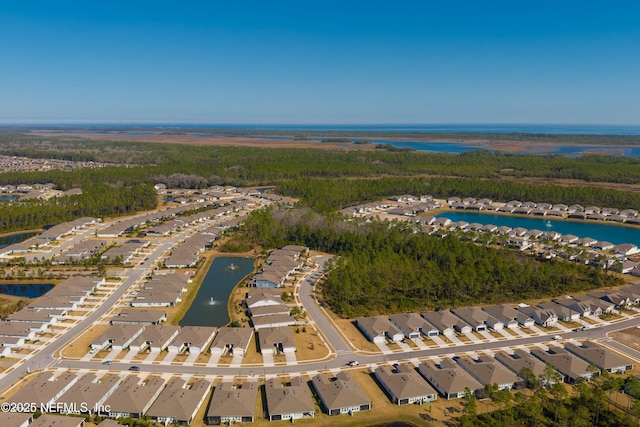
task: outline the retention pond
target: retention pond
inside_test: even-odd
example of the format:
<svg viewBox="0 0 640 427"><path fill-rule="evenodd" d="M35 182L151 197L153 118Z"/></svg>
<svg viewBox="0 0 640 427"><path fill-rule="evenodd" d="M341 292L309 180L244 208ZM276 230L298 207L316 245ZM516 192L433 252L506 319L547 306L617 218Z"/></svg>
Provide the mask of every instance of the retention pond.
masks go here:
<svg viewBox="0 0 640 427"><path fill-rule="evenodd" d="M214 259L203 281L197 294L185 316L179 322L181 326L211 326L218 327L227 325L230 321L227 308L229 297L233 289L242 279L253 271L254 258L223 257L219 257Z"/></svg>

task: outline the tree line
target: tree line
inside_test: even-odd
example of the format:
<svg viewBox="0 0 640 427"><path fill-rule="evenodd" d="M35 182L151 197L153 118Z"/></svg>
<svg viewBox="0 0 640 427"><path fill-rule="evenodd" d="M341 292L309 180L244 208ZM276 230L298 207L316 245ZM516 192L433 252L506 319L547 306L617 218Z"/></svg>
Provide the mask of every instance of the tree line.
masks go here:
<svg viewBox="0 0 640 427"><path fill-rule="evenodd" d="M101 184L88 184L83 187L83 193L79 195L52 198L48 200L32 199L7 203L0 203L0 233L21 230L38 229L48 225L61 223L85 216L98 217L118 216L155 208L157 204L157 194L151 185L143 184L124 187L117 187Z"/></svg>
<svg viewBox="0 0 640 427"><path fill-rule="evenodd" d="M543 261L509 250L492 248L460 240L452 236L437 238L417 231L412 224L381 222L366 223L357 221L347 223L339 218L317 214L307 209L280 211L269 209L253 213L246 222L241 239L268 248L275 248L287 244L301 244L314 249L338 255L322 288L325 298L332 309L342 316L350 318L358 316L489 303L500 303L552 296L601 287L623 284L621 279L607 275L599 270L559 260Z"/></svg>

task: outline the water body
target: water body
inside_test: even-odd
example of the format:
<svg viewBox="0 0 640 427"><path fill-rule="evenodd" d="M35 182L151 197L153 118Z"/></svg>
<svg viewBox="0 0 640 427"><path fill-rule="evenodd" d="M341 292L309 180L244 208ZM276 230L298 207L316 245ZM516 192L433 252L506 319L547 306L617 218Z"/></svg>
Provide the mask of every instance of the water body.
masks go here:
<svg viewBox="0 0 640 427"><path fill-rule="evenodd" d="M14 296L24 297L31 298L37 298L43 295L53 288L55 286L52 284L0 284L0 294L6 294Z"/></svg>
<svg viewBox="0 0 640 427"><path fill-rule="evenodd" d="M2 194L4 195L0 195L0 201L9 201L16 200L20 197L17 195L10 195Z"/></svg>
<svg viewBox="0 0 640 427"><path fill-rule="evenodd" d="M38 234L39 233L33 232L27 233L17 233L5 236L0 237L0 248L13 244L21 242L26 240Z"/></svg>
<svg viewBox="0 0 640 427"><path fill-rule="evenodd" d="M603 223L598 223L574 221L564 221L560 220L499 215L487 213L453 212L444 212L436 216L447 218L454 222L463 221L470 223L492 224L498 226L507 226L512 228L521 227L527 229L536 229L544 231L554 231L563 234L571 234L581 237L589 237L597 240L610 242L614 244L630 243L640 247L640 227L623 226ZM547 227L547 223L551 223L551 227Z"/></svg>
<svg viewBox="0 0 640 427"><path fill-rule="evenodd" d="M186 314L179 323L182 326L210 326L219 327L227 325L230 321L227 308L227 303L232 290L242 279L253 271L253 258L219 257L214 260L205 277L195 298Z"/></svg>

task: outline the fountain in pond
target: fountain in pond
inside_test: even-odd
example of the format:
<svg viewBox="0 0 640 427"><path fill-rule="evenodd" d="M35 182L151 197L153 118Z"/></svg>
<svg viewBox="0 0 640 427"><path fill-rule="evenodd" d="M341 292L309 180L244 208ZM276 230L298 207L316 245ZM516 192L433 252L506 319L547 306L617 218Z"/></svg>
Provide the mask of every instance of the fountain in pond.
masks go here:
<svg viewBox="0 0 640 427"><path fill-rule="evenodd" d="M227 267L226 269L232 271L234 271L238 269L238 265L237 267L232 261Z"/></svg>
<svg viewBox="0 0 640 427"><path fill-rule="evenodd" d="M211 297L208 303L208 305L213 306L217 304L217 300L216 302L213 297Z"/></svg>

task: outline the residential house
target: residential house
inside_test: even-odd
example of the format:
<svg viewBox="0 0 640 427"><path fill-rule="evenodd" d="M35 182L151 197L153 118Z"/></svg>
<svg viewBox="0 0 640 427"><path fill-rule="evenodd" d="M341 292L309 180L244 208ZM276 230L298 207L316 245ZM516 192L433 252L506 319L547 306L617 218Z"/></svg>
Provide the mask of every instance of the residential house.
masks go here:
<svg viewBox="0 0 640 427"><path fill-rule="evenodd" d="M254 422L255 416L256 401L258 394L258 384L254 381L252 382L247 381L237 384L230 382L221 382L215 387L205 419L206 424L211 425L220 425L224 423L232 424L237 423L249 423Z"/></svg>
<svg viewBox="0 0 640 427"><path fill-rule="evenodd" d="M204 379L197 380L191 384L180 378L171 379L147 412L148 417L166 425L173 423L184 424L190 425L195 418L198 410L203 403L211 386L211 381Z"/></svg>
<svg viewBox="0 0 640 427"><path fill-rule="evenodd" d="M379 315L381 316L363 317L358 317L355 321L356 325L369 340L375 343L381 342L385 342L386 338L388 338L393 341L400 341L404 338L404 334L395 327L387 317Z"/></svg>
<svg viewBox="0 0 640 427"><path fill-rule="evenodd" d="M437 329L433 328L426 320L417 313L401 313L399 314L393 314L389 316L389 320L403 333L406 338L413 339L419 339L421 335L430 336L430 334L437 335L438 333Z"/></svg>
<svg viewBox="0 0 640 427"><path fill-rule="evenodd" d="M546 351L535 348L531 350L531 354L539 359L545 364L549 364L564 377L564 381L573 384L577 382L581 379L589 380L593 374L589 368L589 364L580 358L570 353L564 348L553 347Z"/></svg>
<svg viewBox="0 0 640 427"><path fill-rule="evenodd" d="M293 353L296 351L296 345L293 333L290 327L276 327L274 328L263 328L258 331L259 345L259 353L264 354Z"/></svg>
<svg viewBox="0 0 640 427"><path fill-rule="evenodd" d="M146 413L153 402L160 394L163 388L165 382L162 378L153 376L147 377L141 381L140 377L133 375L129 375L123 380L115 391L105 402L105 408L108 408L110 417L115 418L139 418Z"/></svg>
<svg viewBox="0 0 640 427"><path fill-rule="evenodd" d="M517 326L528 327L526 328L533 326L535 322L531 317L519 311L508 305L501 304L503 305L486 306L481 309L490 314L489 323L494 321L490 319L496 319L506 327L512 329L519 327ZM488 323L490 327L493 328L492 324Z"/></svg>
<svg viewBox="0 0 640 427"><path fill-rule="evenodd" d="M328 415L350 414L371 409L371 401L358 384L346 370L336 373L335 377L329 378L323 374L316 375L312 378L311 382L320 400L322 406Z"/></svg>
<svg viewBox="0 0 640 427"><path fill-rule="evenodd" d="M544 374L546 365L539 359L530 354L528 351L518 348L514 349L512 354L502 351L496 352L494 356L495 359L504 365L515 374L521 377L523 369L529 369L537 379Z"/></svg>
<svg viewBox="0 0 640 427"><path fill-rule="evenodd" d="M500 363L491 358L487 358L474 360L468 357L461 357L456 360L460 366L484 386L497 384L499 390L511 390L519 380L517 375Z"/></svg>
<svg viewBox="0 0 640 427"><path fill-rule="evenodd" d="M426 403L437 399L437 393L416 371L413 367L407 364L397 364L393 370L384 365L376 368L374 372L375 378L388 396L393 404L400 405L415 403Z"/></svg>
<svg viewBox="0 0 640 427"><path fill-rule="evenodd" d="M293 420L307 418L313 418L315 415L315 406L311 396L311 393L305 381L299 377L295 377L285 384L278 378L274 378L268 379L265 383L266 411L269 421L289 420L293 422Z"/></svg>
<svg viewBox="0 0 640 427"><path fill-rule="evenodd" d="M206 348L211 342L216 332L216 328L212 327L198 326L183 326L180 331L171 342L167 348L170 353L182 353L187 352L191 354L204 352Z"/></svg>
<svg viewBox="0 0 640 427"><path fill-rule="evenodd" d="M570 342L565 345L565 349L588 363L596 366L601 371L606 371L610 373L614 373L623 374L625 371L633 369L633 363L629 360L620 356L616 353L597 343L592 341L584 341L578 345Z"/></svg>
<svg viewBox="0 0 640 427"><path fill-rule="evenodd" d="M472 327L474 331L480 332L481 331L486 331L489 323L492 324L493 329L503 329L504 324L496 319L492 319L490 314L479 307L465 307L461 308L454 308L450 311Z"/></svg>
<svg viewBox="0 0 640 427"><path fill-rule="evenodd" d="M236 355L240 354L244 356L248 349L249 344L254 333L253 329L249 328L229 327L220 327L210 349L212 354L217 354L224 355L229 354Z"/></svg>
<svg viewBox="0 0 640 427"><path fill-rule="evenodd" d="M544 327L552 327L556 325L558 320L556 313L551 310L538 308L538 307L525 306L521 307L520 306L516 309L524 314L533 319L535 323Z"/></svg>
<svg viewBox="0 0 640 427"><path fill-rule="evenodd" d="M439 392L441 396L449 400L464 397L469 389L471 394L476 394L476 392L483 390L483 385L460 366L451 359L443 359L437 364L433 362L423 362L418 366L418 370L423 377Z"/></svg>

